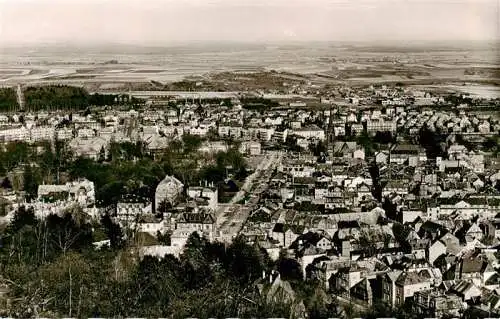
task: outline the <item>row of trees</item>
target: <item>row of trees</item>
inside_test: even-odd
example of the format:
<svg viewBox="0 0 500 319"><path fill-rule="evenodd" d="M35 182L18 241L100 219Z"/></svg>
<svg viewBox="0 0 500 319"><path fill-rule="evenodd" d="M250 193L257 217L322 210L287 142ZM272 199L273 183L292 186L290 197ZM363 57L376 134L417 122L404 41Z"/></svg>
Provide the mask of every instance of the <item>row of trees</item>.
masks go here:
<svg viewBox="0 0 500 319"><path fill-rule="evenodd" d="M261 112L269 110L274 107L278 107L279 103L273 100L268 99L259 97L241 97L240 101L245 109L258 111Z"/></svg>
<svg viewBox="0 0 500 319"><path fill-rule="evenodd" d="M12 88L0 88L0 112L4 111L9 111L18 109L19 105L17 101L16 91Z"/></svg>
<svg viewBox="0 0 500 319"><path fill-rule="evenodd" d="M91 106L131 105L136 105L142 102L138 99L133 97L130 99L125 95L89 93L83 88L64 85L50 85L44 86L29 87L25 88L23 92L27 109L36 111L41 110L55 109L74 110L83 110ZM12 109L17 106L16 95L13 89L3 89L0 92L0 111L7 111Z"/></svg>
<svg viewBox="0 0 500 319"><path fill-rule="evenodd" d="M202 99L198 99L198 101L200 101L202 105L204 104L221 105L229 107L231 107L233 106L231 98L204 98Z"/></svg>
<svg viewBox="0 0 500 319"><path fill-rule="evenodd" d="M0 148L0 176L5 176L10 173L12 177L10 186L17 190L24 189L28 198L32 198L36 197L38 185L44 183L59 183L61 175L67 170L72 157L66 145L62 142L57 142L52 145L48 142L42 142L35 145L31 145L21 142L16 143L9 143ZM17 174L22 172L22 175Z"/></svg>
<svg viewBox="0 0 500 319"><path fill-rule="evenodd" d="M48 108L61 109L85 109L89 104L89 99L88 94L84 88L61 85L57 86L27 87L24 91L24 95L27 108L31 110L43 110Z"/></svg>

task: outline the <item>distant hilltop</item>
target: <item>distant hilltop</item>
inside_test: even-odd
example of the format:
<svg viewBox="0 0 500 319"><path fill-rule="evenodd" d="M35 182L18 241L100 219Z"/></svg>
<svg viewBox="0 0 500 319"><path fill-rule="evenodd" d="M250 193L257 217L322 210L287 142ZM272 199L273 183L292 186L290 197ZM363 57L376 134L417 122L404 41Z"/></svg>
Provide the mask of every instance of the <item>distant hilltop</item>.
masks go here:
<svg viewBox="0 0 500 319"><path fill-rule="evenodd" d="M113 60L109 60L102 63L105 65L109 65L109 64L113 65L115 64L119 64L119 61L114 59Z"/></svg>

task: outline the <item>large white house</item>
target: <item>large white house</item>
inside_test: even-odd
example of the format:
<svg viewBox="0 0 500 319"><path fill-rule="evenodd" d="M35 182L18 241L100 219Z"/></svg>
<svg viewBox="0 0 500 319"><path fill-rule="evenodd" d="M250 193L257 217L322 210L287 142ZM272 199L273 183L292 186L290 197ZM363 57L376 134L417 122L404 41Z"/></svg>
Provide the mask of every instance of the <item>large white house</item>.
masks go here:
<svg viewBox="0 0 500 319"><path fill-rule="evenodd" d="M312 139L325 140L325 134L324 130L320 128L316 125L311 125L295 130L293 130L293 134L308 139Z"/></svg>
<svg viewBox="0 0 500 319"><path fill-rule="evenodd" d="M158 185L156 189L155 196L155 209L159 209L158 208L162 202L167 202L173 205L176 201L182 192L184 187L183 183L173 176L169 176L167 175Z"/></svg>

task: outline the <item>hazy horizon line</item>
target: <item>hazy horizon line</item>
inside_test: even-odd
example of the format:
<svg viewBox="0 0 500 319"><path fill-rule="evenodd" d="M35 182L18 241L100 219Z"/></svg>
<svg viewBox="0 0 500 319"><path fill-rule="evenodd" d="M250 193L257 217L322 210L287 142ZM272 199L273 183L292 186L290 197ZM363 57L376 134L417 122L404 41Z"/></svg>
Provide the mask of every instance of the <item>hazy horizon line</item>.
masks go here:
<svg viewBox="0 0 500 319"><path fill-rule="evenodd" d="M0 50L12 48L51 47L107 47L120 46L125 47L150 48L162 48L192 46L242 45L254 46L293 45L317 44L334 45L348 45L393 46L425 46L432 45L438 47L442 47L467 44L482 45L496 45L500 47L500 39L471 39L441 40L427 40L423 39L395 40L386 39L382 40L372 39L346 40L329 40L289 39L287 40L199 40L173 41L168 43L152 42L139 42L131 41L127 42L113 41L55 41L11 42L4 42Z"/></svg>

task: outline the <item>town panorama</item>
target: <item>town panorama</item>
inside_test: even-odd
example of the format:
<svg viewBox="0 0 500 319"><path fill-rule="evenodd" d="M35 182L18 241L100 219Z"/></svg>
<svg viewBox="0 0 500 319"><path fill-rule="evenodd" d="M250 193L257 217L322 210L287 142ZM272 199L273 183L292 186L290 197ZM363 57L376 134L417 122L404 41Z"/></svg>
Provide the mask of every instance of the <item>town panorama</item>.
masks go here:
<svg viewBox="0 0 500 319"><path fill-rule="evenodd" d="M500 75L498 42L355 42L337 41L244 43L227 41L163 46L121 45L26 44L0 47L0 316L18 318L333 318L500 318Z"/></svg>

